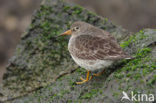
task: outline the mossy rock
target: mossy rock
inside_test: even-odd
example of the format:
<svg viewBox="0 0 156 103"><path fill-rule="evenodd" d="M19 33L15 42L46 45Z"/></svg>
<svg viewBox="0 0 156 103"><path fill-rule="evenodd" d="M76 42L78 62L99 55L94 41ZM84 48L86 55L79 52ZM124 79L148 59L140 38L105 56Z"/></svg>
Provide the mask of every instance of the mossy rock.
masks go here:
<svg viewBox="0 0 156 103"><path fill-rule="evenodd" d="M26 33L22 36L22 40L18 46L14 55L10 60L9 64L7 67L7 71L4 76L3 83L0 87L0 100L9 102L14 103L49 103L53 102L64 103L64 102L71 103L84 103L88 102L93 103L102 103L100 102L109 103L121 103L122 91L129 93L132 91L137 91L143 93L151 93L156 94L155 88L156 82L156 52L156 30L148 29L143 30L133 35L120 27L113 24L107 19L99 16L85 9L75 5L66 3L61 0L46 0L35 13L30 26ZM111 33L119 42L126 52L135 57L135 59L131 60L124 60L117 63L108 69L102 76L95 78L87 83L80 85L76 85L75 82L78 81L80 76L84 76L86 71L78 67L71 58L67 49L67 44L70 37L64 37L56 38L56 34L57 35L70 28L70 25L75 21L84 21L107 31Z"/></svg>

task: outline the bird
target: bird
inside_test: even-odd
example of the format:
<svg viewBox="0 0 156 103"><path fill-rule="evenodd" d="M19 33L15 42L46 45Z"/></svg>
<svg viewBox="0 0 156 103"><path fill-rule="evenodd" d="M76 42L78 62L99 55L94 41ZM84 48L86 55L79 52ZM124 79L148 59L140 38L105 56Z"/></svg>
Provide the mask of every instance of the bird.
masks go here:
<svg viewBox="0 0 156 103"><path fill-rule="evenodd" d="M75 62L77 64L81 67L87 70L86 80L85 78L80 77L81 81L80 82L76 82L76 84L82 84L91 80L93 76L98 76L102 74L103 72L103 71L96 74L94 74L91 76L90 77L90 72L93 72L99 70L106 70L104 69L110 66L115 62L122 59L131 59L131 56L127 55L122 49L115 38L108 32L103 30L88 23L81 21L75 21L71 26L71 28L63 33L62 32L59 36L71 35L68 44L68 49L70 54L72 58Z"/></svg>

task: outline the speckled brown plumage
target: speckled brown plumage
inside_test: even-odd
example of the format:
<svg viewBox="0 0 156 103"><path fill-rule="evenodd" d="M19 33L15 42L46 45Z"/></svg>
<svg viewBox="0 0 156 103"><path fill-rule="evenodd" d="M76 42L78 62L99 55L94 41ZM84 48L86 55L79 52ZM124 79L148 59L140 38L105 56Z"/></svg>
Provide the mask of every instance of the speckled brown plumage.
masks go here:
<svg viewBox="0 0 156 103"><path fill-rule="evenodd" d="M100 69L104 69L107 67L108 67L117 60L124 59L130 59L131 57L126 55L124 51L121 48L113 36L112 36L107 32L102 30L87 23L83 22L75 22L72 26L70 30L67 31L60 35L71 35L71 37L68 44L68 49L74 61L80 66L88 70L87 74L86 79L80 78L82 80L81 82L77 82L77 84L81 84L88 81L90 79L89 77L89 73L90 71L94 71ZM98 74L97 74L95 75L100 75ZM91 77L92 79L92 76Z"/></svg>
<svg viewBox="0 0 156 103"><path fill-rule="evenodd" d="M72 46L72 49L71 54L74 56L76 56L81 59L89 59L96 60L94 59L107 60L113 60L127 58L127 57L123 51L114 39L98 37L94 36L96 37L89 35L80 35L82 36L78 36L75 40L75 46Z"/></svg>
<svg viewBox="0 0 156 103"><path fill-rule="evenodd" d="M88 25L87 31L85 33L82 29L82 34L72 34L75 36L74 41L71 40L72 42L70 47L69 48L70 53L78 58L88 60L94 60L98 59L103 60L115 60L127 58L131 58L130 57L126 55L122 49L114 38L114 37L109 34L109 33L98 28L94 27L91 25L86 23L80 22L75 22L72 27L76 27L77 26L82 27L81 23L85 25ZM71 39L73 39L72 37Z"/></svg>

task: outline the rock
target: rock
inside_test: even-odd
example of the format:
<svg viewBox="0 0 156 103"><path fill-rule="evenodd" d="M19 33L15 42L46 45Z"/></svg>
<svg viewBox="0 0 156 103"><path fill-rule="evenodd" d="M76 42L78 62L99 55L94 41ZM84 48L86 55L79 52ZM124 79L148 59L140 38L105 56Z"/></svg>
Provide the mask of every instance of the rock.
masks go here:
<svg viewBox="0 0 156 103"><path fill-rule="evenodd" d="M59 102L57 103L72 102L82 102L99 103L103 102L108 103L121 103L122 91L124 91L129 94L132 91L144 93L149 93L156 94L155 88L156 80L156 60L156 56L155 52L156 48L156 30L152 29L146 29L139 32L133 35L124 29L111 23L108 19L99 16L76 5L66 3L61 0L50 0L44 1L40 8L36 12L32 20L30 27L27 32L23 35L20 43L17 47L16 51L14 55L10 60L9 64L7 67L7 71L3 79L3 83L0 87L0 98L1 102L21 103L25 102L32 103ZM85 76L85 70L78 67L71 58L67 49L67 45L69 37L64 37L56 38L56 34L57 35L70 28L70 25L75 21L84 21L107 31L114 35L124 49L128 53L136 58L132 60L124 60L109 68L103 75L92 80L84 84L80 85L76 85L75 82L78 81L80 76Z"/></svg>

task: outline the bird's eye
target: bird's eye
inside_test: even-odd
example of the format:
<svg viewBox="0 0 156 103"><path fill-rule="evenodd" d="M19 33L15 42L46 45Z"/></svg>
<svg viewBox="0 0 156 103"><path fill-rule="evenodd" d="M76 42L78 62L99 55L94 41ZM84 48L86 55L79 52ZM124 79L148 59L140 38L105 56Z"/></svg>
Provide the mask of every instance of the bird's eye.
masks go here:
<svg viewBox="0 0 156 103"><path fill-rule="evenodd" d="M78 28L80 27L75 27L76 30L80 29Z"/></svg>
<svg viewBox="0 0 156 103"><path fill-rule="evenodd" d="M75 27L71 30L74 31L75 31L79 29L79 27Z"/></svg>

